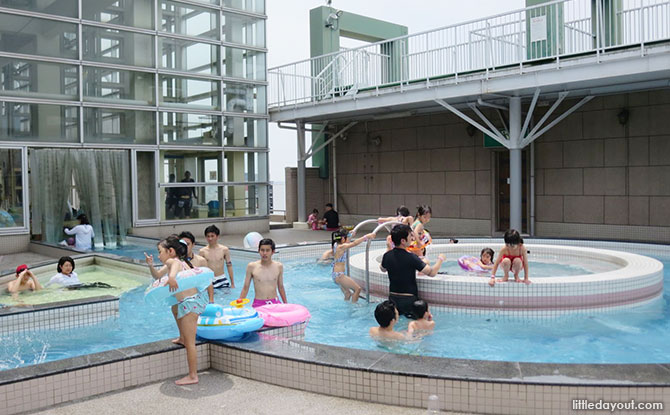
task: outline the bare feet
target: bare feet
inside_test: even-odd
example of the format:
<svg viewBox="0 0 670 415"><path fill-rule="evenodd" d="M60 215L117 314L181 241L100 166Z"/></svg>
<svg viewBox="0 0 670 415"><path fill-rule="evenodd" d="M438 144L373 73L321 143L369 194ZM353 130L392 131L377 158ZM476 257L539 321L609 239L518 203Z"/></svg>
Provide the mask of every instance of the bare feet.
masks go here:
<svg viewBox="0 0 670 415"><path fill-rule="evenodd" d="M531 281L529 279L525 279L524 278L523 283L527 285L531 284Z"/></svg>
<svg viewBox="0 0 670 415"><path fill-rule="evenodd" d="M192 377L188 375L176 381L175 380L175 384L180 386L184 385L197 384L199 381L198 376Z"/></svg>
<svg viewBox="0 0 670 415"><path fill-rule="evenodd" d="M492 287L494 287L494 286L496 282L495 278L493 277L492 276L489 280L488 284Z"/></svg>
<svg viewBox="0 0 670 415"><path fill-rule="evenodd" d="M174 339L173 338L172 343L177 344L184 346L183 340L180 338L182 337Z"/></svg>
<svg viewBox="0 0 670 415"><path fill-rule="evenodd" d="M348 291L345 295L344 299L345 301L349 301L351 298L352 294L349 292Z"/></svg>

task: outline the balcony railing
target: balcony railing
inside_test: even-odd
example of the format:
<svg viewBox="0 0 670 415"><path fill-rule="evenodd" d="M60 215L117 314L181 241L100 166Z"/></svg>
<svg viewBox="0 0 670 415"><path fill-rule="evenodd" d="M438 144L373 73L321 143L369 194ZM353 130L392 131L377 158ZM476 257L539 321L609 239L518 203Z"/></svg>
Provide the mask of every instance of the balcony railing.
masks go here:
<svg viewBox="0 0 670 415"><path fill-rule="evenodd" d="M517 67L521 73L526 66L553 61L558 62L565 57L587 54L599 55L615 48L638 47L644 56L646 44L670 39L670 0L558 0L490 17L396 38L321 56L269 69L269 108L356 96L359 91L406 85L440 79L452 79L457 82L459 76L483 72L485 77L492 71Z"/></svg>

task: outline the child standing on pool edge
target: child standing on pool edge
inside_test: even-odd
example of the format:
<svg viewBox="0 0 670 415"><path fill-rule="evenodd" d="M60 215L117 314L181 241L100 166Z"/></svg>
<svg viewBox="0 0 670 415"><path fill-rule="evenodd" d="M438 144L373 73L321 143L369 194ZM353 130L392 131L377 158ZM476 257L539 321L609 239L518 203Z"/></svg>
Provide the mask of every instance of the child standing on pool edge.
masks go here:
<svg viewBox="0 0 670 415"><path fill-rule="evenodd" d="M491 274L489 284L492 288L496 282L495 275L499 265L504 270L504 278L499 282L508 282L510 269L514 274L515 282L521 282L518 277L522 267L524 271L524 278L523 282L530 285L527 252L522 239L518 231L511 229L504 233L505 246L501 250L499 255L494 264Z"/></svg>
<svg viewBox="0 0 670 415"><path fill-rule="evenodd" d="M258 250L261 259L248 264L244 284L238 300L239 301L247 297L252 279L254 284L255 296L252 307L257 307L270 304L281 304L277 297L277 291L283 303L287 303L286 295L283 283L283 264L277 261L272 260L272 256L275 251L275 242L271 239L268 238L260 240Z"/></svg>
<svg viewBox="0 0 670 415"><path fill-rule="evenodd" d="M333 233L332 240L332 248L333 254L332 271L331 275L334 283L338 284L344 295L345 302L351 299L351 303L356 303L359 297L362 288L350 277L346 275L345 264L347 254L349 249L356 246L365 241L374 239L376 235L373 233L368 234L349 243L349 235L346 230L342 229Z"/></svg>
<svg viewBox="0 0 670 415"><path fill-rule="evenodd" d="M175 317L180 335L179 339L173 342L181 344L186 348L188 367L188 375L176 381L176 385L186 385L198 383L197 366L197 351L195 343L198 317L205 309L208 303L207 290L199 291L195 287L173 294L179 303L171 307ZM169 289L172 293L178 289L178 283L176 279L177 273L193 267L187 256L188 251L186 242L180 240L172 234L158 243L159 258L164 265L159 271L153 267L153 256L145 255L147 264L149 265L152 276L157 280L167 273Z"/></svg>

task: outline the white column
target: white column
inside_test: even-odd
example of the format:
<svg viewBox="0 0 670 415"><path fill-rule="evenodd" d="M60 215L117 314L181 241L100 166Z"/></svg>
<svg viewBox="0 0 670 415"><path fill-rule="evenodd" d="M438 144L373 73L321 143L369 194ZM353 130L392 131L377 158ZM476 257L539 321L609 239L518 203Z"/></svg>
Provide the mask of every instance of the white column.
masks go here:
<svg viewBox="0 0 670 415"><path fill-rule="evenodd" d="M333 200L334 210L338 212L338 205L337 198L338 200L337 183L337 173L336 164L337 160L336 153L336 144L337 140L335 139L332 143L332 159L333 167L332 165L333 179Z"/></svg>
<svg viewBox="0 0 670 415"><path fill-rule="evenodd" d="M520 135L521 129L521 101L520 97L512 97L510 100L509 121L510 131L510 223L510 228L518 230L521 234L522 230L522 150L519 146L521 139Z"/></svg>
<svg viewBox="0 0 670 415"><path fill-rule="evenodd" d="M306 162L304 158L305 154L305 131L303 122L299 121L296 122L297 130L297 154L298 158L297 165L297 197L298 201L297 205L298 213L298 222L306 222L306 211L305 188L305 170Z"/></svg>

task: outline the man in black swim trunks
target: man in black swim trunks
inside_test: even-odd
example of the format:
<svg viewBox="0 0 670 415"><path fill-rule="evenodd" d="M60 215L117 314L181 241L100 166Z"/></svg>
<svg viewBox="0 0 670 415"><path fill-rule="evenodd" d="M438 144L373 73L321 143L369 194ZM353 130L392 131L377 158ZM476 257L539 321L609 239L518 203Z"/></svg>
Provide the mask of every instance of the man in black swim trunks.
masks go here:
<svg viewBox="0 0 670 415"><path fill-rule="evenodd" d="M424 262L416 255L405 250L413 242L414 234L408 225L396 225L391 231L391 238L395 247L384 254L380 267L383 272L388 272L389 282L389 300L395 304L399 312L409 318L415 318L412 313L412 304L418 299L418 289L416 281L416 272L419 271L425 275L432 277L436 275L442 263L445 259L442 254L438 255L438 260L432 267Z"/></svg>

